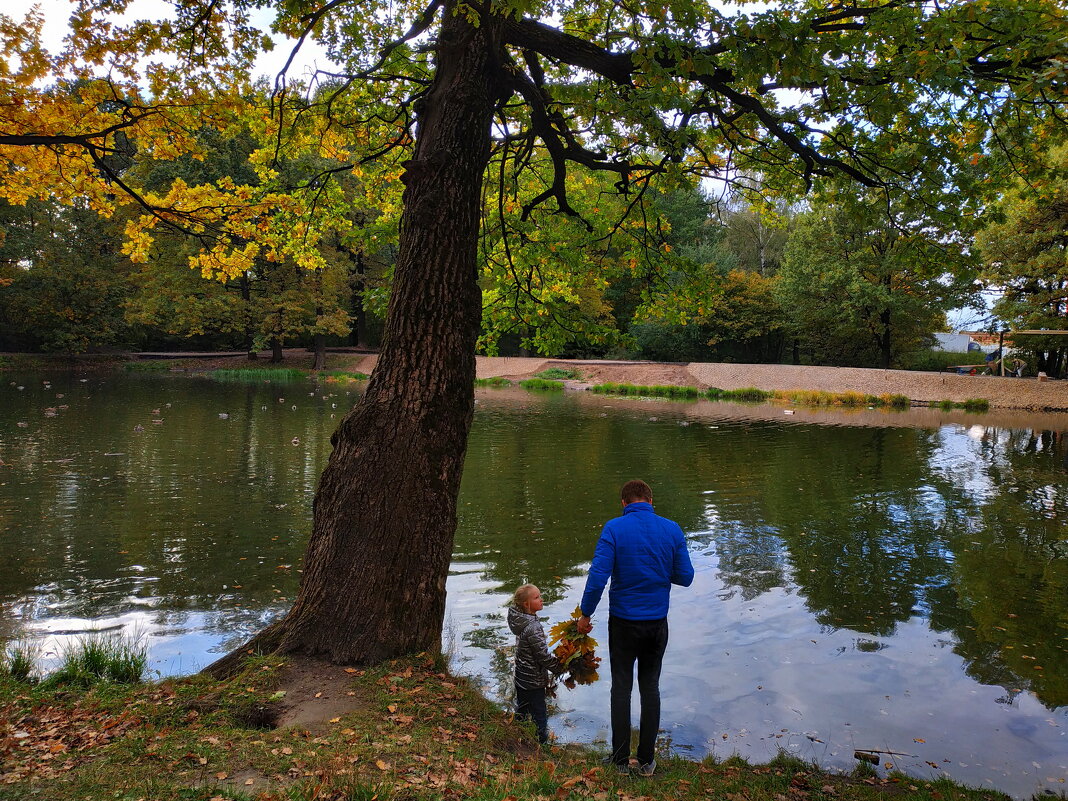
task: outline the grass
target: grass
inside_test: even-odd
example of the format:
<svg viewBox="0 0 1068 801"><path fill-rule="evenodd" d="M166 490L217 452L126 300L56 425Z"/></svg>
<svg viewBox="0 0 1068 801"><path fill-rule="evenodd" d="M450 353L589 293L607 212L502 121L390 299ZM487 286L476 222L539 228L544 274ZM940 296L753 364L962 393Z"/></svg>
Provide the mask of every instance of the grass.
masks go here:
<svg viewBox="0 0 1068 801"><path fill-rule="evenodd" d="M946 399L929 404L945 411L951 411L955 409L961 409L969 412L978 413L989 411L989 401L981 398L973 398L960 402L956 402Z"/></svg>
<svg viewBox="0 0 1068 801"><path fill-rule="evenodd" d="M684 386L648 386L617 383L606 383L591 387L591 391L603 394L611 394L627 396L660 397L686 399L706 398L714 400L741 402L762 402L772 399L782 400L800 405L856 407L863 406L885 406L895 408L909 408L910 400L904 395L885 395L877 396L854 392L833 393L813 390L769 391L751 387L728 390L713 387L706 390Z"/></svg>
<svg viewBox="0 0 1068 801"><path fill-rule="evenodd" d="M590 391L602 394L629 396L689 399L707 398L713 400L740 402L762 402L773 399L806 406L841 407L856 407L867 406L906 409L912 405L908 396L898 394L870 395L853 391L836 393L812 390L767 391L752 387L726 390L713 387L706 390L685 386L650 386L619 383L604 383L591 387Z"/></svg>
<svg viewBox="0 0 1068 801"><path fill-rule="evenodd" d="M564 389L564 385L561 381L548 380L541 378L531 378L519 382L519 386L527 390L544 391L559 391Z"/></svg>
<svg viewBox="0 0 1068 801"><path fill-rule="evenodd" d="M731 401L754 402L763 402L774 396L772 392L752 387L729 390L718 390L718 395L714 396L715 399ZM709 390L709 397L713 397L711 393L713 390Z"/></svg>
<svg viewBox="0 0 1068 801"><path fill-rule="evenodd" d="M16 353L0 356L0 371L32 371L45 369L55 366L58 361L54 358L50 358L43 354L29 354Z"/></svg>
<svg viewBox="0 0 1068 801"><path fill-rule="evenodd" d="M36 644L16 642L8 645L0 654L0 673L15 682L34 684L37 680L37 660L40 654L40 649Z"/></svg>
<svg viewBox="0 0 1068 801"><path fill-rule="evenodd" d="M583 374L579 371L574 369L568 368L551 367L535 374L536 377L548 380L582 380Z"/></svg>
<svg viewBox="0 0 1068 801"><path fill-rule="evenodd" d="M661 397L681 399L693 399L704 397L705 393L696 387L656 385L635 385L623 383L605 383L591 387L590 391L603 394L644 397Z"/></svg>
<svg viewBox="0 0 1068 801"><path fill-rule="evenodd" d="M477 387L503 387L512 386L513 382L508 379L497 376L496 377L482 378L476 378L474 384Z"/></svg>
<svg viewBox="0 0 1068 801"><path fill-rule="evenodd" d="M160 359L162 360L147 360L131 362L127 362L123 364L123 369L128 372L150 373L170 371L175 365L175 360Z"/></svg>
<svg viewBox="0 0 1068 801"><path fill-rule="evenodd" d="M239 369L219 369L211 370L208 374L212 379L222 382L232 382L236 383L249 382L270 382L289 383L304 380L309 376L305 371L294 368L241 368Z"/></svg>
<svg viewBox="0 0 1068 801"><path fill-rule="evenodd" d="M852 391L834 393L814 390L778 390L773 393L776 399L799 405L822 407L841 407L854 408L864 406L879 408L905 409L910 408L911 402L908 396L897 394L870 395Z"/></svg>
<svg viewBox="0 0 1068 801"><path fill-rule="evenodd" d="M41 683L44 688L65 687L71 686L86 688L101 682L112 682L120 684L134 684L141 681L147 664L147 648L138 637L118 636L94 632L76 642L65 651L59 668L45 678Z"/></svg>
<svg viewBox="0 0 1068 801"><path fill-rule="evenodd" d="M866 764L850 775L829 774L812 765L782 753L765 765L753 765L740 757L691 761L662 753L655 778L621 777L601 765L602 752L575 745L538 749L533 733L484 697L465 679L447 675L437 660L423 655L349 671L346 695L352 696L351 709L310 732L302 727L272 729L249 711L271 709L282 679L283 661L271 657L251 660L243 673L224 683L199 676L142 685L97 685L83 692L19 686L0 680L0 711L23 736L4 754L5 783L0 785L0 800L46 797L51 801L110 798L127 800L186 801L214 798L266 801L437 801L442 798L493 801L504 799L643 799L647 801L703 801L707 799L771 801L1008 801L993 790L969 790L945 780L930 781L894 774L883 776Z"/></svg>
<svg viewBox="0 0 1068 801"><path fill-rule="evenodd" d="M346 383L368 380L369 376L360 372L350 372L338 370L319 372L320 377L329 382Z"/></svg>

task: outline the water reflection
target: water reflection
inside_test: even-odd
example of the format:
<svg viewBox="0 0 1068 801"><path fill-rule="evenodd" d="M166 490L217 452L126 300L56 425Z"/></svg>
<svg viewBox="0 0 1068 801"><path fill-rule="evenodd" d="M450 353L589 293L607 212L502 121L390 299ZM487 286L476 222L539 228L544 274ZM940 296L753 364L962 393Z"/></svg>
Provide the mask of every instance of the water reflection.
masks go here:
<svg viewBox="0 0 1068 801"><path fill-rule="evenodd" d="M675 594L664 682L664 720L675 748L767 759L780 747L833 767L851 768L854 747L907 752L899 766L924 777L941 773L1025 795L1068 778L1068 556L1065 419L1046 415L1030 427L993 415L810 412L706 403L668 403L490 390L480 393L461 496L445 638L462 670L482 676L487 693L506 696L510 635L500 611L514 587L528 580L541 586L551 620L563 619L576 606L599 527L617 511L620 483L639 475L654 485L657 508L688 530L698 574L693 587ZM55 376L46 387L36 376L0 390L0 608L0 639L34 634L54 652L70 633L103 626L137 627L149 638L153 668L165 674L195 671L286 608L297 587L313 492L337 418L356 396L333 384L223 385L185 378ZM607 734L607 681L559 697L552 725L563 739L595 741ZM606 643L605 620L594 634Z"/></svg>

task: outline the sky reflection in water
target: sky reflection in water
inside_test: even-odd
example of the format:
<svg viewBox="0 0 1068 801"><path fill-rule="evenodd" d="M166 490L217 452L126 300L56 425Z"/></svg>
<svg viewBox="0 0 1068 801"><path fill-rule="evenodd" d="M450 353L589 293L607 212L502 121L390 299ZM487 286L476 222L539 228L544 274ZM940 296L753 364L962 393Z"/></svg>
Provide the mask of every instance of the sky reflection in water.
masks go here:
<svg viewBox="0 0 1068 801"><path fill-rule="evenodd" d="M1064 419L932 412L843 414L802 410L785 419L780 408L532 395L519 390L481 390L464 480L445 632L456 665L497 697L507 696L509 636L503 608L514 586L529 579L542 587L550 622L566 617L577 603L599 526L618 511L618 485L634 476L651 481L659 511L678 520L690 535L697 575L693 587L674 593L663 682L663 724L673 747L685 753L768 759L780 748L831 767L852 768L854 747L905 753L887 760L921 778L941 774L1027 796L1040 788L1063 789L1068 770L1068 539L1066 525ZM148 637L152 669L166 675L194 672L285 608L296 590L315 483L328 455L330 433L356 393L339 385L222 385L194 379L78 377L4 376L0 402L0 549L0 637L35 636L53 655L81 630L116 626ZM588 742L607 737L608 680L574 691L562 690L551 724L561 739ZM604 609L593 632L608 655Z"/></svg>

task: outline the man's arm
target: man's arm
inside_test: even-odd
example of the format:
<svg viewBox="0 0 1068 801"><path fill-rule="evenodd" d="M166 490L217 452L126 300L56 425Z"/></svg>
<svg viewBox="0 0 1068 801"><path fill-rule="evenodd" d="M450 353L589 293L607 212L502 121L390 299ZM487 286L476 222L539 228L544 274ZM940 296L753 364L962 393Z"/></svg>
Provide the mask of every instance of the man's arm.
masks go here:
<svg viewBox="0 0 1068 801"><path fill-rule="evenodd" d="M588 633L592 628L589 618L594 613L612 573L615 560L615 549L614 538L606 525L597 543L584 591L580 604L583 617L579 619L577 626L580 633Z"/></svg>
<svg viewBox="0 0 1068 801"><path fill-rule="evenodd" d="M694 577L694 569L691 562L685 537L680 528L673 559L673 565L671 583L686 587L690 586Z"/></svg>

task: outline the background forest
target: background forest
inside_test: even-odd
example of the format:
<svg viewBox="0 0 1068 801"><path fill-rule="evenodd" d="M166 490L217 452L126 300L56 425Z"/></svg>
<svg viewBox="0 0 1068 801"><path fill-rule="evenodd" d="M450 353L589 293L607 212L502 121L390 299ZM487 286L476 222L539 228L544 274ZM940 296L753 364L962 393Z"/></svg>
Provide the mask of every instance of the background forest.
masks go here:
<svg viewBox="0 0 1068 801"><path fill-rule="evenodd" d="M548 216L517 235L487 213L480 242L480 281L483 291L482 353L687 361L721 361L935 369L959 356L932 354L933 332L947 330L947 311L971 308L989 329L1067 328L1068 184L1051 180L1039 190L1022 180L1011 182L979 214L946 216L879 191L827 189L800 202L772 201L737 188L759 189L759 175L716 197L697 185L644 195L637 246L621 246L610 238L580 242L584 233L569 220ZM366 203L371 191L354 176L345 176L351 197L344 223L317 236L321 263L312 270L294 260L256 258L252 267L228 278L197 267L202 241L181 231L158 231L148 252L130 259L129 230L143 210L129 202L106 219L83 204L32 200L20 207L0 200L0 351L84 353L129 350L272 350L279 361L283 346L316 350L318 367L326 346L378 346L397 250L398 198L385 193L379 208ZM120 170L162 193L175 183L256 186L254 137L205 129L200 136L201 156L165 160L129 153ZM584 215L620 215L620 199L612 187L588 179L571 194L585 201ZM1064 351L1053 337L1028 340L1031 363L1059 377L1065 369ZM1053 150L1046 159L1054 174L1068 165L1064 150ZM487 207L507 201L490 197Z"/></svg>

